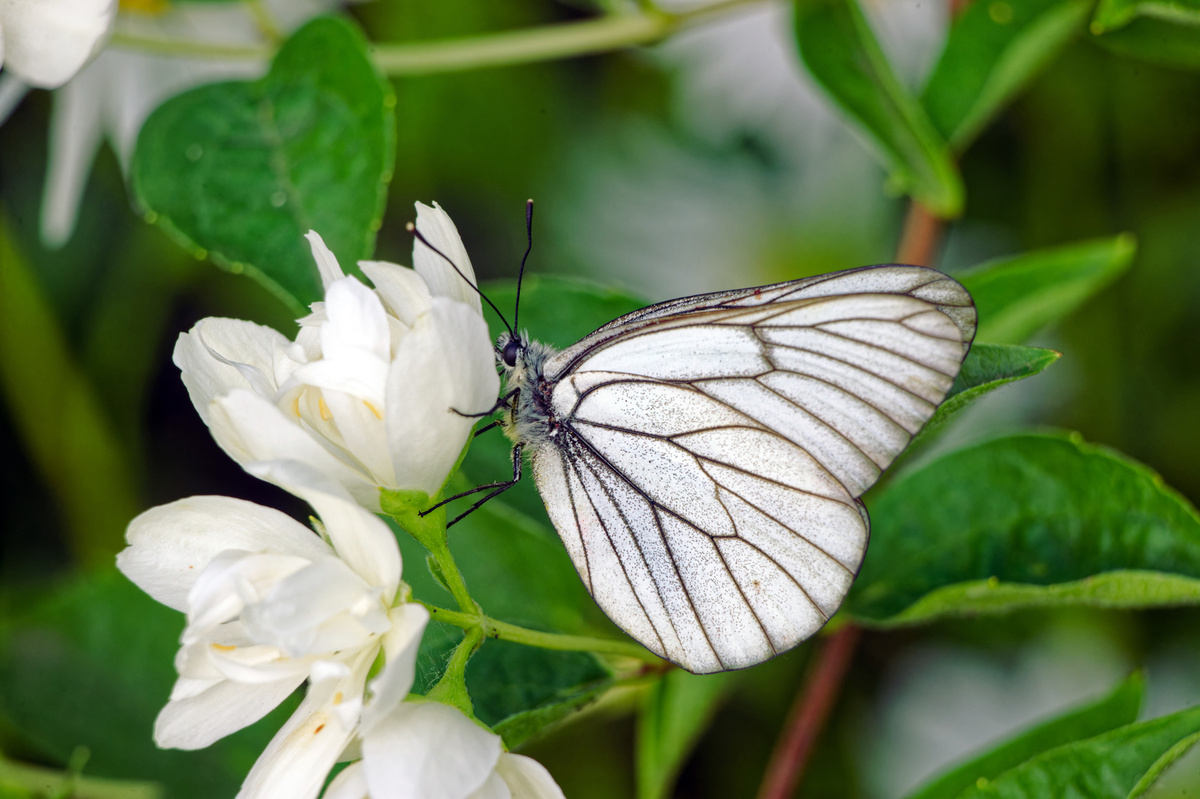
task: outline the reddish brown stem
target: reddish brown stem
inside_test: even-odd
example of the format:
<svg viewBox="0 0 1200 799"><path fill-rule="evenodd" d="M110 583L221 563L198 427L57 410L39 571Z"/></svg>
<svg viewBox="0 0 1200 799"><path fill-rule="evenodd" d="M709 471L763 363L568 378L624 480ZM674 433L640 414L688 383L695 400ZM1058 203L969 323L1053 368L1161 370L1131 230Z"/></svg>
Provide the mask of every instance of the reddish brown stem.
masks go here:
<svg viewBox="0 0 1200 799"><path fill-rule="evenodd" d="M925 266L931 266L943 229L943 221L919 203L914 201L910 203L896 256L897 263Z"/></svg>
<svg viewBox="0 0 1200 799"><path fill-rule="evenodd" d="M759 793L759 799L786 799L791 796L801 779L813 748L836 701L858 641L860 629L848 623L824 642L789 713L789 717L770 760ZM943 231L944 221L914 200L908 210L895 262L925 266L931 263Z"/></svg>
<svg viewBox="0 0 1200 799"><path fill-rule="evenodd" d="M823 645L818 653L806 680L791 709L784 733L778 741L765 774L759 793L759 799L786 799L791 796L799 782L815 744L838 695L859 638L860 628L848 623L831 636Z"/></svg>

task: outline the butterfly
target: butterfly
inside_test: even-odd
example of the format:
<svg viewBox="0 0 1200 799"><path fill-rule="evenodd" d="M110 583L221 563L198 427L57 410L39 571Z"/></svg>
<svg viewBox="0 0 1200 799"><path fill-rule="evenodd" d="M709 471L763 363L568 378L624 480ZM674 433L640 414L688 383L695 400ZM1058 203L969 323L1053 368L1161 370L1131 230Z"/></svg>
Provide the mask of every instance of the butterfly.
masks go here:
<svg viewBox="0 0 1200 799"><path fill-rule="evenodd" d="M970 295L958 282L936 270L914 266L881 264L759 287L675 299L621 316L560 352L511 328L496 341L497 359L506 376L499 423L513 442L514 480L490 484L494 496L517 481L526 456L548 514L589 593L617 625L649 650L695 674L745 668L784 652L816 633L841 605L864 559L871 523L860 498L930 418L953 384L974 336L977 316Z"/></svg>

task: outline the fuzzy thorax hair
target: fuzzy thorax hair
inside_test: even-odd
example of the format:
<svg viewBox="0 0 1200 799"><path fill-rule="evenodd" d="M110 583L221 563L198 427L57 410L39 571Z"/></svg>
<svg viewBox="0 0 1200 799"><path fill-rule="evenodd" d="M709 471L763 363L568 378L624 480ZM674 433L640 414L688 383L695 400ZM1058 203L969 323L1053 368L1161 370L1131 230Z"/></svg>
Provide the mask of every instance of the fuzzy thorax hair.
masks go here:
<svg viewBox="0 0 1200 799"><path fill-rule="evenodd" d="M553 347L530 339L526 331L518 335L503 332L496 341L497 360L504 369L506 406L501 423L508 438L533 450L550 442L555 435L558 425L552 414L550 401L554 383L544 376L545 362L558 351ZM504 354L511 344L515 344L515 360L512 366L505 362Z"/></svg>

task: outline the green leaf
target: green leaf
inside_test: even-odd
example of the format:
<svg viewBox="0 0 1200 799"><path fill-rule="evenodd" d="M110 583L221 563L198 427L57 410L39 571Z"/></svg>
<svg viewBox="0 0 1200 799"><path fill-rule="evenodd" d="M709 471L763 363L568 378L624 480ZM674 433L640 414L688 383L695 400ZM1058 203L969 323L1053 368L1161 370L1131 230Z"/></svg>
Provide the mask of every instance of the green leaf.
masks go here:
<svg viewBox="0 0 1200 799"><path fill-rule="evenodd" d="M1200 26L1200 0L1101 0L1098 4L1090 26L1092 33L1098 35L1125 27L1139 17L1151 18L1183 26Z"/></svg>
<svg viewBox="0 0 1200 799"><path fill-rule="evenodd" d="M1114 237L1029 253L987 263L955 276L972 293L979 316L978 340L1002 343L1019 343L1046 326L1064 317L1111 282L1131 265L1136 249L1135 238L1128 233Z"/></svg>
<svg viewBox="0 0 1200 799"><path fill-rule="evenodd" d="M124 528L139 506L128 444L121 439L94 388L72 354L64 331L38 285L34 272L15 244L7 218L0 213L0 395L26 451L57 500L57 507L48 511L61 513L70 536L68 544L78 564L90 567L110 564L124 542Z"/></svg>
<svg viewBox="0 0 1200 799"><path fill-rule="evenodd" d="M935 127L956 152L962 153L991 119L1047 65L1082 28L1093 0L980 0L970 4L954 23L941 56L925 87L921 101Z"/></svg>
<svg viewBox="0 0 1200 799"><path fill-rule="evenodd" d="M921 789L909 795L908 799L952 799L981 780L986 782L1040 754L1054 748L1095 736L1134 722L1140 709L1144 691L1144 681L1140 674L1133 674L1109 695L1091 704L1074 709L1025 731L946 773Z"/></svg>
<svg viewBox="0 0 1200 799"><path fill-rule="evenodd" d="M591 653L547 650L501 640L488 640L472 658L467 667L466 676L476 715L504 737L507 746L516 747L548 725L564 718L596 698L613 684L613 676Z"/></svg>
<svg viewBox="0 0 1200 799"><path fill-rule="evenodd" d="M947 397L911 444L907 452L930 440L940 428L956 414L986 394L1002 386L1040 373L1060 358L1062 354L1053 350L1016 345L978 344L973 345Z"/></svg>
<svg viewBox="0 0 1200 799"><path fill-rule="evenodd" d="M637 775L639 799L660 799L669 795L680 768L711 720L733 677L730 672L707 675L694 675L681 670L671 670L652 686L641 709L637 731Z"/></svg>
<svg viewBox="0 0 1200 799"><path fill-rule="evenodd" d="M964 188L948 148L921 106L901 86L855 0L795 0L795 30L800 54L809 72L876 145L898 187L915 198L939 217L952 218L961 213Z"/></svg>
<svg viewBox="0 0 1200 799"><path fill-rule="evenodd" d="M582 634L619 635L588 594L557 535L544 523L537 522L499 500L491 500L450 530L450 546L470 592L488 615L501 620L537 629ZM455 605L449 592L427 569L407 568L404 575L418 598L444 607ZM420 564L425 558L425 550L406 533L398 536L405 564Z"/></svg>
<svg viewBox="0 0 1200 799"><path fill-rule="evenodd" d="M1200 603L1200 520L1194 508L1148 468L1106 448L1085 444L1077 435L1025 434L998 439L951 453L893 482L870 508L874 528L866 560L845 606L845 613L864 624L878 626L918 623L941 617L1003 612L1026 607L1069 605L1134 608Z"/></svg>
<svg viewBox="0 0 1200 799"><path fill-rule="evenodd" d="M372 255L395 159L394 96L369 59L366 42L352 25L334 17L311 21L292 36L278 52L267 75L259 81L212 84L183 93L160 106L144 124L133 161L133 186L148 218L160 224L200 258L206 255L221 267L255 277L295 309L301 309L321 297L321 284L304 234L315 229L346 267Z"/></svg>
<svg viewBox="0 0 1200 799"><path fill-rule="evenodd" d="M0 716L20 734L25 744L59 765L64 765L78 746L89 748L87 775L161 782L174 799L232 796L271 737L297 705L294 697L256 724L205 749L192 752L158 749L152 739L154 719L166 703L176 677L173 662L184 621L183 615L154 601L114 570L59 586L59 590L18 619L6 619L0 638Z"/></svg>
<svg viewBox="0 0 1200 799"><path fill-rule="evenodd" d="M1192 70L1200 69L1200 24L1180 24L1176 21L1150 16L1139 16L1118 29L1100 33L1091 39L1115 54L1162 66Z"/></svg>
<svg viewBox="0 0 1200 799"><path fill-rule="evenodd" d="M969 788L958 795L959 799L978 797L997 797L1001 799L1032 799L1044 797L1086 797L1090 799L1124 799L1141 795L1168 766L1200 738L1200 708L1192 708L1152 720L1128 725L1092 738L1060 746L1005 772L993 780Z"/></svg>

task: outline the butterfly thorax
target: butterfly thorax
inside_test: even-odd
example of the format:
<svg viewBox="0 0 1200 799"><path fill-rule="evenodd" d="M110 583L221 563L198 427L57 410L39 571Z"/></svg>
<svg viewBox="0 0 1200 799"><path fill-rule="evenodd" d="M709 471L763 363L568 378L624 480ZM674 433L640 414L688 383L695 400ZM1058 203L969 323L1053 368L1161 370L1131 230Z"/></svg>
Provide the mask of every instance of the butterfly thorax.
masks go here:
<svg viewBox="0 0 1200 799"><path fill-rule="evenodd" d="M509 439L534 450L555 439L559 425L552 410L551 401L554 382L546 377L544 370L547 360L557 352L555 348L522 336L514 336L504 333L499 337L496 347L498 361L505 370L505 404L501 424ZM510 366L506 354L513 360Z"/></svg>

